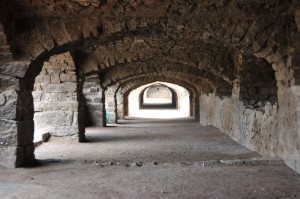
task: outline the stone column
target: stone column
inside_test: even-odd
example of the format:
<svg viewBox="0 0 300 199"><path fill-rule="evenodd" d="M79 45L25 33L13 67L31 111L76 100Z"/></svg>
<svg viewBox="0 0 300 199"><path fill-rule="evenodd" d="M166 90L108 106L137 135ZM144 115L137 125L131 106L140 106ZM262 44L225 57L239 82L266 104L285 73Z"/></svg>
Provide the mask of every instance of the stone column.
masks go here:
<svg viewBox="0 0 300 199"><path fill-rule="evenodd" d="M17 91L19 82L16 77L1 74L0 79L0 165L7 167L15 167L16 163L16 159L18 140L18 124L16 115L17 109L16 110L17 105L17 101L18 95Z"/></svg>
<svg viewBox="0 0 300 199"><path fill-rule="evenodd" d="M296 36L294 45L295 49L294 54L289 56L287 60L287 68L292 68L293 72L293 79L291 82L291 87L281 87L278 89L279 111L278 109L279 117L279 143L281 147L278 153L285 161L287 165L294 169L300 174L300 10L295 12L295 21L297 25L298 29Z"/></svg>
<svg viewBox="0 0 300 199"><path fill-rule="evenodd" d="M85 100L83 93L83 82L79 81L77 82L81 82L77 84L79 85L78 86L77 90L78 98L78 120L79 138L79 142L84 142L86 141L85 134ZM79 78L76 79L79 80Z"/></svg>
<svg viewBox="0 0 300 199"><path fill-rule="evenodd" d="M25 77L19 80L20 90L18 94L17 107L18 134L18 145L17 154L16 167L30 165L34 164L34 147L33 143L34 131L34 123L33 119L34 115L34 107L32 94L32 90L34 81L34 77Z"/></svg>
<svg viewBox="0 0 300 199"><path fill-rule="evenodd" d="M31 89L34 78L25 80L24 77L30 63L26 62L14 61L12 53L10 51L10 47L6 41L6 36L2 25L0 22L0 165L11 168L14 167L32 163L34 159L33 134L33 102L30 88Z"/></svg>
<svg viewBox="0 0 300 199"><path fill-rule="evenodd" d="M127 90L123 95L123 115L124 113L123 117L130 115L129 114L128 99L129 93L131 93Z"/></svg>
<svg viewBox="0 0 300 199"><path fill-rule="evenodd" d="M33 101L31 91L33 84L34 78L23 78L28 67L29 63L23 62L12 61L5 64L0 64L0 165L7 167L14 167L33 163L34 158L33 135L34 130L33 119Z"/></svg>
<svg viewBox="0 0 300 199"><path fill-rule="evenodd" d="M195 98L191 92L189 97L190 107L190 115L191 117L195 116L195 105L194 103L195 101L194 102Z"/></svg>
<svg viewBox="0 0 300 199"><path fill-rule="evenodd" d="M88 126L103 126L103 103L102 94L103 90L100 85L100 80L98 76L99 75L91 75L86 77L83 86L83 91L85 107L86 108L85 115L85 125Z"/></svg>
<svg viewBox="0 0 300 199"><path fill-rule="evenodd" d="M117 86L111 86L106 89L104 93L105 99L105 110L106 124L115 124L116 122L116 103L115 96L117 88Z"/></svg>
<svg viewBox="0 0 300 199"><path fill-rule="evenodd" d="M199 101L200 103L199 94L197 93L192 94L194 95L194 100L193 98L194 103L193 108L194 106L193 110L194 108L194 116L196 121L200 121L200 110Z"/></svg>
<svg viewBox="0 0 300 199"><path fill-rule="evenodd" d="M123 97L123 92L121 88L120 88L116 94L116 107L117 111L116 112L117 114L116 119L116 123L118 119L123 119L124 117L123 102L124 102Z"/></svg>

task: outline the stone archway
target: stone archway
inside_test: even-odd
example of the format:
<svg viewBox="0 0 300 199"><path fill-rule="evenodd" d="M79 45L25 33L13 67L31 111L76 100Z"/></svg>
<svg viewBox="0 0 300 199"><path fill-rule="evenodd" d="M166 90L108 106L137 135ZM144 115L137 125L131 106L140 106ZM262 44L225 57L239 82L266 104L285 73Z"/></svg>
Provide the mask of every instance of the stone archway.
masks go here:
<svg viewBox="0 0 300 199"><path fill-rule="evenodd" d="M82 111L80 106L82 100L80 96L81 91L80 84L78 81L76 68L72 57L69 52L50 57L49 61L45 62L41 71L35 79L33 92L34 100L34 112L35 134L39 134L48 133L53 136L77 136L84 140L84 130L82 133L82 126L84 125L80 119L80 115Z"/></svg>
<svg viewBox="0 0 300 199"><path fill-rule="evenodd" d="M177 108L178 97L176 91L175 91L167 86L158 82L158 83L149 86L142 90L139 97L140 104L140 108L156 108L156 107L161 109L164 108Z"/></svg>

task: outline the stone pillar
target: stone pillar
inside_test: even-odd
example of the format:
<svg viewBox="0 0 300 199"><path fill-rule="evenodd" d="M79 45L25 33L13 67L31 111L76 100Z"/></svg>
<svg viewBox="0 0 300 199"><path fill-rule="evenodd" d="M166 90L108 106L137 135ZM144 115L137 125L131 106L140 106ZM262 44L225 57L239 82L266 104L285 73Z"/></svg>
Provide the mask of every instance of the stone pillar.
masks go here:
<svg viewBox="0 0 300 199"><path fill-rule="evenodd" d="M17 109L16 110L17 105L17 101L18 95L17 91L19 82L16 77L1 74L0 79L0 165L7 167L15 167L16 163L16 159L18 140L18 124L16 115Z"/></svg>
<svg viewBox="0 0 300 199"><path fill-rule="evenodd" d="M116 122L116 103L115 96L117 88L116 86L111 86L106 89L104 93L105 97L105 110L106 124L115 124Z"/></svg>
<svg viewBox="0 0 300 199"><path fill-rule="evenodd" d="M295 14L295 21L297 25L298 29L298 31L295 37L294 43L295 47L295 52L294 56L290 57L290 59L291 63L289 63L293 66L294 76L294 85L300 85L300 9L298 9Z"/></svg>
<svg viewBox="0 0 300 199"><path fill-rule="evenodd" d="M16 167L32 165L34 162L34 147L33 143L34 131L34 123L33 119L34 113L34 107L32 94L32 90L34 81L34 77L25 77L20 79L19 83L20 89L18 96L17 105L17 110L18 132L18 145L17 154Z"/></svg>
<svg viewBox="0 0 300 199"><path fill-rule="evenodd" d="M33 95L35 106L34 105L35 111L34 117L35 125L35 134L48 132L52 135L57 136L76 136L79 134L78 111L79 107L78 96L79 88L77 82L77 77L74 63L70 53L65 53L51 57L49 61L45 62L42 70L35 80Z"/></svg>
<svg viewBox="0 0 300 199"><path fill-rule="evenodd" d="M28 81L23 78L28 68L29 63L25 62L13 61L13 56L10 51L10 47L6 41L6 36L2 25L0 22L0 166L10 167L10 168L32 163L34 159L33 134L33 102L31 93L33 78Z"/></svg>
<svg viewBox="0 0 300 199"><path fill-rule="evenodd" d="M9 63L1 65L0 84L0 165L7 167L14 167L31 164L34 159L33 132L34 132L33 115L33 100L31 92L34 78L23 78L29 63L21 62L9 62Z"/></svg>
<svg viewBox="0 0 300 199"><path fill-rule="evenodd" d="M103 90L100 85L100 81L98 75L91 75L86 77L83 86L83 91L85 107L85 125L88 126L103 126L103 103L102 94Z"/></svg>
<svg viewBox="0 0 300 199"><path fill-rule="evenodd" d="M197 93L198 94L193 94L194 96L194 101L193 99L194 103L194 106L193 104L194 108L193 108L194 110L194 116L196 121L200 121L200 108L199 104L200 100L199 98L199 94Z"/></svg>
<svg viewBox="0 0 300 199"><path fill-rule="evenodd" d="M278 139L279 137L279 146L278 155L284 159L287 165L291 167L300 173L300 118L299 120L300 114L300 86L293 86L290 88L279 88L278 93L279 107L278 114L279 120L279 124L278 128L279 132Z"/></svg>
<svg viewBox="0 0 300 199"><path fill-rule="evenodd" d="M299 30L295 36L294 45L295 50L293 55L289 55L287 62L287 68L293 68L293 79L291 82L291 87L287 88L283 87L278 89L279 111L278 109L279 119L279 143L281 147L279 149L278 154L285 160L286 164L295 170L300 174L300 8L295 13L295 21Z"/></svg>
<svg viewBox="0 0 300 199"><path fill-rule="evenodd" d="M194 96L191 92L189 98L190 106L190 115L191 117L195 116L195 106L194 101L195 103L194 99L195 101Z"/></svg>
<svg viewBox="0 0 300 199"><path fill-rule="evenodd" d="M117 110L116 123L118 119L123 119L124 117L123 102L124 102L123 97L123 92L121 88L120 88L116 94L116 108Z"/></svg>
<svg viewBox="0 0 300 199"><path fill-rule="evenodd" d="M128 89L123 95L123 115L124 113L123 117L130 115L129 114L128 99L130 91L129 93Z"/></svg>
<svg viewBox="0 0 300 199"><path fill-rule="evenodd" d="M79 138L79 142L84 142L86 141L85 134L85 100L82 90L83 92L83 82L78 81L78 87L77 91L79 104L78 105L78 120ZM79 80L79 78L76 79Z"/></svg>

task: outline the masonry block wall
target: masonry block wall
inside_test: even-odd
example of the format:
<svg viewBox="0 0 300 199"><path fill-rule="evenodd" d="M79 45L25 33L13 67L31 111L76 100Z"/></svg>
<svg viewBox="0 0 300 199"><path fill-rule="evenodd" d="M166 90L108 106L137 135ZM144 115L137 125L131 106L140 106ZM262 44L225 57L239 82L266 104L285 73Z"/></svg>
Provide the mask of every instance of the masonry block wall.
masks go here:
<svg viewBox="0 0 300 199"><path fill-rule="evenodd" d="M12 155L16 153L17 147L17 124L16 117L17 95L18 81L16 77L11 74L7 74L4 70L3 62L0 67L0 113L1 117L0 122L0 164L8 167L12 167L15 164L16 158ZM12 57L6 40L6 36L1 23L0 24L0 58L7 58L7 56Z"/></svg>
<svg viewBox="0 0 300 199"><path fill-rule="evenodd" d="M48 62L45 62L42 70L35 80L33 95L34 99L34 108L35 112L34 116L35 128L35 133L43 133L48 132L52 135L57 136L65 136L78 135L79 131L78 116L78 104L77 89L78 89L76 72L72 57L69 53L53 56L52 56Z"/></svg>
<svg viewBox="0 0 300 199"><path fill-rule="evenodd" d="M259 152L262 156L280 157L284 159L285 163L296 171L300 172L300 126L299 119L300 113L299 109L300 97L300 86L294 85L287 87L283 82L288 80L281 79L277 84L274 84L280 75L280 70L275 72L276 80L267 74L271 74L269 68L265 67L260 74L255 74L256 78L250 75L248 77L252 79L253 83L247 82L248 91L253 90L250 95L245 96L245 90L241 90L240 95L224 96L220 97L216 93L201 95L200 100L200 123L204 125L213 125L231 137L236 141L252 150ZM274 62L272 68L278 68L280 64L283 67L288 68L291 63ZM278 54L276 60L281 60ZM239 88L233 88L233 91L241 89ZM274 90L277 90L277 95L274 95ZM241 77L242 82L246 80ZM240 88L245 88L243 84ZM292 85L294 80L290 81ZM265 92L256 92L263 90Z"/></svg>
<svg viewBox="0 0 300 199"><path fill-rule="evenodd" d="M18 124L16 116L17 98L17 94L18 82L17 78L4 75L1 74L0 81L0 113L1 117L0 122L0 165L8 167L14 167L15 163L16 163L16 159L15 155L17 150L17 124Z"/></svg>
<svg viewBox="0 0 300 199"><path fill-rule="evenodd" d="M90 75L85 77L85 80L83 86L84 103L85 107L85 125L88 126L103 126L103 101L102 94L103 90L100 85L100 81L98 75L93 74L95 75Z"/></svg>
<svg viewBox="0 0 300 199"><path fill-rule="evenodd" d="M34 158L33 154L34 148L32 140L33 140L33 101L30 88L24 79L25 73L28 68L29 62L23 61L17 61L13 60L13 55L10 51L10 49L4 29L0 22L0 165L7 167L15 167L25 163L30 163Z"/></svg>
<svg viewBox="0 0 300 199"><path fill-rule="evenodd" d="M86 125L106 125L106 112L109 113L109 119L113 119L116 105L115 93L107 88L117 84L130 88L155 81L173 82L193 90L197 117L198 98L200 98L201 123L214 125L240 142L261 153L282 157L289 166L300 172L299 133L300 38L300 0L288 1L250 1L236 0L226 1L214 0L192 1L185 3L179 0L166 1L97 1L89 0L65 1L21 1L1 0L0 13L0 112L0 163L17 166L19 162L29 162L34 158L32 139L34 132L34 105L36 129L55 128L55 135L73 135L76 129L82 130L81 121L77 125L76 120L86 119ZM78 82L74 81L76 75L74 66L68 53L56 57L56 61L48 60L49 56L70 51L75 61ZM37 77L45 60L51 69L42 71L43 78ZM125 116L128 112L127 95L125 93L123 106ZM35 77L37 82L34 91L34 104L32 93ZM79 114L85 109L85 117ZM94 82L92 74L98 79Z"/></svg>

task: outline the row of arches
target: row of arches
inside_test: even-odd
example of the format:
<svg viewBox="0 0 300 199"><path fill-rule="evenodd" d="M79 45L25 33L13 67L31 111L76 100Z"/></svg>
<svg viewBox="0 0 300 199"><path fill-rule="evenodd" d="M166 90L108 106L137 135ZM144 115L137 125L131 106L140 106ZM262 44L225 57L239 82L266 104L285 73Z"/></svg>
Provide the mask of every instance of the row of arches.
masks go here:
<svg viewBox="0 0 300 199"><path fill-rule="evenodd" d="M156 73L144 73L147 75L141 75L140 77L130 78L122 80L121 79L118 83L121 85L130 85L129 82L134 81L139 81L144 83L148 80L145 81L145 76L151 77L152 76L148 81L152 81L157 80L164 81L169 79L170 82L175 82L187 86L190 90L194 90L193 91L191 95L196 97L193 98L197 100L197 93L198 95L198 100L199 98L200 88L203 92L205 86L203 84L203 80L198 80L197 76L193 79L192 80L192 76L179 72L175 72L175 70L173 71L166 71L159 75ZM30 87L32 90L33 86L33 81L27 81L30 80L25 78L20 81L25 83L24 87L26 91L22 93L22 91L20 96L24 101L24 98L31 99L29 98L33 99L32 98L30 91ZM78 126L78 129L82 129L82 133L79 133L80 140L84 142L84 124L82 127ZM216 92L217 89L216 86L210 86L210 84L209 83L205 89L209 91ZM30 102L29 106L22 108L22 110L25 110L25 108L28 108L28 111L32 112L32 110L30 110L33 106L32 102ZM108 106L104 106L103 110L104 108L105 113L102 114L105 114L110 111ZM193 108L194 112L199 112L199 110L195 111L196 107L191 106L191 111ZM106 97L107 93L106 95L108 89L104 90L103 92ZM103 117L104 122L104 126L107 122L105 117ZM76 78L76 82L79 83L83 83L81 82L77 82L79 78L77 76ZM78 118L81 118L80 113L78 110ZM30 125L33 129L33 122L32 121ZM98 83L100 83L101 79L101 77L99 77L99 79ZM112 99L114 99L115 93L112 95ZM196 100L191 104L197 104ZM160 77L155 79L152 78L156 76ZM80 107L80 100L78 103L78 107ZM77 97L81 95L77 93ZM232 93L227 93L228 96ZM30 157L25 159L30 160ZM231 87L232 89L232 85L228 85ZM231 91L230 87L228 91ZM107 100L108 101L109 100L105 98L105 100ZM132 89L133 85L131 85ZM28 143L30 142L28 139ZM32 157L33 159L33 155L32 153ZM118 86L117 89L115 90L118 90ZM175 76L176 78L173 77ZM21 117L23 120L22 116Z"/></svg>
<svg viewBox="0 0 300 199"><path fill-rule="evenodd" d="M128 96L137 88L157 81L175 84L183 87L189 92L190 114L205 125L214 125L240 143L265 155L283 157L289 166L299 171L299 123L298 119L299 109L299 84L297 77L299 50L298 44L291 41L298 39L299 27L293 13L286 2L276 8L271 6L271 10L281 9L283 14L272 15L268 12L255 15L242 10L237 1L230 1L230 8L224 7L225 11L237 10L239 15L219 18L219 23L202 21L201 13L207 13L205 6L196 6L194 11L189 4L182 5L178 2L171 6L167 21L161 16L150 18L141 17L125 18L112 17L110 11L100 18L87 16L72 19L67 16L51 20L43 15L39 21L29 21L16 17L11 24L8 16L15 12L13 4L5 1L5 6L10 8L12 13L1 12L1 46L11 46L7 48L1 48L1 55L10 54L1 60L1 109L4 114L1 120L1 151L2 157L1 164L8 166L23 166L34 162L33 136L35 131L34 119L47 114L48 121L41 118L41 128L48 124L50 128L55 127L53 133L64 132L65 128L70 135L78 134L79 141L85 142L84 129L87 122L105 126L108 122L107 113L112 117L108 119L114 121L129 113ZM187 12L184 22L172 15L181 5ZM13 29L10 24L16 25L25 22L24 29ZM286 35L282 35L282 29L287 30ZM154 5L148 5L151 9L158 8ZM128 6L116 3L116 7ZM100 14L95 11L96 17ZM274 21L282 22L274 24ZM234 26L240 23L244 25Z"/></svg>

